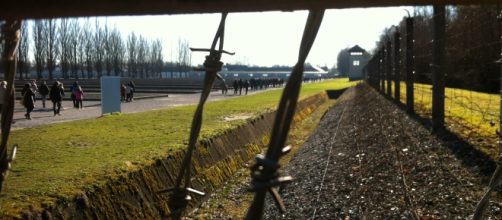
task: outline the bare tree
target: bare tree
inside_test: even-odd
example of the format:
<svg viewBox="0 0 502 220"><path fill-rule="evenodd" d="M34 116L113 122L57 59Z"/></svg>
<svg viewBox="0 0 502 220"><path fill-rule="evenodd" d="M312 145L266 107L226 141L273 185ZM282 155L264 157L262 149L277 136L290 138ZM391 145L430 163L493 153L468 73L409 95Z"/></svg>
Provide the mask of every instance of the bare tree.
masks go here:
<svg viewBox="0 0 502 220"><path fill-rule="evenodd" d="M70 50L70 23L69 19L65 18L64 18L60 20L58 32L59 32L59 40L58 38L59 46L61 51L60 56L60 63L62 77L66 79L69 78L68 75L70 68L70 61L71 57Z"/></svg>
<svg viewBox="0 0 502 220"><path fill-rule="evenodd" d="M128 62L128 71L129 77L132 77L136 75L137 73L137 37L134 32L131 32L128 37L127 42Z"/></svg>
<svg viewBox="0 0 502 220"><path fill-rule="evenodd" d="M145 72L145 68L144 68L146 61L146 53L147 43L146 39L141 36L140 36L138 41L137 52L137 59L138 69L138 73L137 77L141 78L145 78L146 77Z"/></svg>
<svg viewBox="0 0 502 220"><path fill-rule="evenodd" d="M44 69L46 58L47 53L46 52L46 41L47 43L45 32L45 28L44 21L40 20L36 20L34 23L33 28L32 35L33 33L33 38L35 67L37 74L37 78L42 78L42 73Z"/></svg>
<svg viewBox="0 0 502 220"><path fill-rule="evenodd" d="M151 66L152 62L151 49L151 43L147 40L145 38L144 46L145 44L144 49L145 59L143 64L144 78L150 78L151 76Z"/></svg>
<svg viewBox="0 0 502 220"><path fill-rule="evenodd" d="M80 41L79 43L80 28L79 21L76 19L71 19L69 27L70 27L69 32L69 46L70 62L71 74L74 78L78 78L79 63L78 60L78 48Z"/></svg>
<svg viewBox="0 0 502 220"><path fill-rule="evenodd" d="M105 51L104 56L104 60L106 72L107 75L110 76L113 68L112 59L113 61L113 52L112 45L110 42L110 33L109 29L108 24L105 24L103 31L103 39L104 51Z"/></svg>
<svg viewBox="0 0 502 220"><path fill-rule="evenodd" d="M96 18L95 28L94 39L94 61L95 69L97 73L97 77L99 78L102 76L103 70L103 64L105 53L104 45L105 41L105 33L103 29L101 28L99 23Z"/></svg>
<svg viewBox="0 0 502 220"><path fill-rule="evenodd" d="M178 43L178 49L177 47L178 53L177 60L178 72L183 73L187 73L190 71L191 65L191 57L190 52L189 45L188 41L179 38Z"/></svg>
<svg viewBox="0 0 502 220"><path fill-rule="evenodd" d="M26 21L22 26L21 29L21 39L19 43L18 50L18 59L19 79L22 80L23 78L23 73L25 74L24 78L28 78L29 71L30 71L29 67L30 67L28 55L29 51L29 39Z"/></svg>
<svg viewBox="0 0 502 220"><path fill-rule="evenodd" d="M85 54L86 42L87 44L85 37L85 32L84 28L88 28L84 26L82 26L79 22L79 29L80 29L79 33L77 37L78 46L77 53L77 60L81 78L85 78L86 64Z"/></svg>
<svg viewBox="0 0 502 220"><path fill-rule="evenodd" d="M93 76L93 63L95 47L94 48L93 34L91 30L91 26L89 20L85 20L87 21L84 23L83 32L83 36L82 43L80 44L84 45L84 49L85 63L87 74L87 78L92 78Z"/></svg>
<svg viewBox="0 0 502 220"><path fill-rule="evenodd" d="M109 55L111 59L111 62L114 74L116 76L120 75L123 76L123 67L124 61L125 47L122 38L121 34L116 27L110 32L109 36L109 40L108 43L110 48Z"/></svg>
<svg viewBox="0 0 502 220"><path fill-rule="evenodd" d="M161 73L163 68L163 62L162 49L162 45L161 41L157 39L158 40L153 41L151 45L151 55L152 71L155 75L156 78L160 78Z"/></svg>
<svg viewBox="0 0 502 220"><path fill-rule="evenodd" d="M341 76L348 76L350 65L350 54L349 52L350 48L345 48L341 50L340 50L337 57L337 70Z"/></svg>
<svg viewBox="0 0 502 220"><path fill-rule="evenodd" d="M57 44L58 42L57 30L56 21L53 19L49 19L44 21L45 31L46 40L47 40L46 44L47 64L46 62L49 78L49 79L53 79L53 73L56 67L56 63L59 53L59 48Z"/></svg>

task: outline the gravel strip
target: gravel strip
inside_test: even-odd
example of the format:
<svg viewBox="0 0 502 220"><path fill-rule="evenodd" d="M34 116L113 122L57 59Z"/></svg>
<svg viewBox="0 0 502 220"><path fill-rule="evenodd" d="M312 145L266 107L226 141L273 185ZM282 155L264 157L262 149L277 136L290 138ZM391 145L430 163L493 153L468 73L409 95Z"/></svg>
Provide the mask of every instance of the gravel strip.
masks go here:
<svg viewBox="0 0 502 220"><path fill-rule="evenodd" d="M282 172L292 175L296 180L281 191L288 212L283 218L271 200L268 198L264 219L451 219L464 219L469 218L484 190L486 184L476 171L464 166L446 146L426 129L372 89L364 85L349 90L334 107L327 112L316 131ZM502 197L499 192L490 202L486 215L493 219L502 219Z"/></svg>

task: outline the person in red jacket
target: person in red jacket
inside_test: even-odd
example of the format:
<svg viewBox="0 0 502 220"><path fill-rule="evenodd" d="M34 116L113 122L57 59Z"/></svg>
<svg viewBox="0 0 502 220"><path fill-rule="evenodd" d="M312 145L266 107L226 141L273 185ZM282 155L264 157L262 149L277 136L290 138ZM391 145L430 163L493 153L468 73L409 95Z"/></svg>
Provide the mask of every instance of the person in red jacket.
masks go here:
<svg viewBox="0 0 502 220"><path fill-rule="evenodd" d="M84 93L81 87L82 86L78 86L75 93L76 103L77 108L82 109L83 109L83 101Z"/></svg>

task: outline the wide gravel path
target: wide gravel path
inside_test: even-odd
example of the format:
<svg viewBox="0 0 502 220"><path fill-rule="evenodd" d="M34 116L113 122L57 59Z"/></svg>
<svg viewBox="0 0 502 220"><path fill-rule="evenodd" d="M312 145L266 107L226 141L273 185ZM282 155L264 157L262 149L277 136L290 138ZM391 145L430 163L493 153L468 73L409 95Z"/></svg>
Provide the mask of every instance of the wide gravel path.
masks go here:
<svg viewBox="0 0 502 220"><path fill-rule="evenodd" d="M25 109L16 103L14 118L15 123L11 125L13 129L17 129L28 128L46 124L57 123L77 120L95 118L101 116L101 103L98 101L84 101L84 109L74 109L71 101L63 101L63 108L61 112L61 116L54 116L52 109L52 102L48 101L46 103L46 108L42 108L42 102L38 99L35 105L35 109L31 114L32 120L25 119ZM168 97L149 98L141 99L136 99L132 102L122 103L121 107L122 113L130 113L139 112L185 105L189 105L198 103L200 97L200 93L194 93L192 94L169 94ZM208 102L229 98L236 97L232 94L222 95L220 91L215 91L210 93L208 100ZM259 90L257 91L250 91L249 94L260 92L265 90Z"/></svg>

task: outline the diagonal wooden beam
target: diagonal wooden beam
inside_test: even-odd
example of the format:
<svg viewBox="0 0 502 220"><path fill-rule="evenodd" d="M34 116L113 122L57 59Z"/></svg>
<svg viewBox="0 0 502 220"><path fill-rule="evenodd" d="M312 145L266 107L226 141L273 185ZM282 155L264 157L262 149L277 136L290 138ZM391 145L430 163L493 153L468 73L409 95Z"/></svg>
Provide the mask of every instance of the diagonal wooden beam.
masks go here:
<svg viewBox="0 0 502 220"><path fill-rule="evenodd" d="M70 17L101 16L108 15L149 15L172 14L202 13L231 12L284 11L315 9L340 9L345 8L368 7L406 6L419 5L446 4L493 4L500 3L500 0L0 0L0 20L11 19Z"/></svg>

